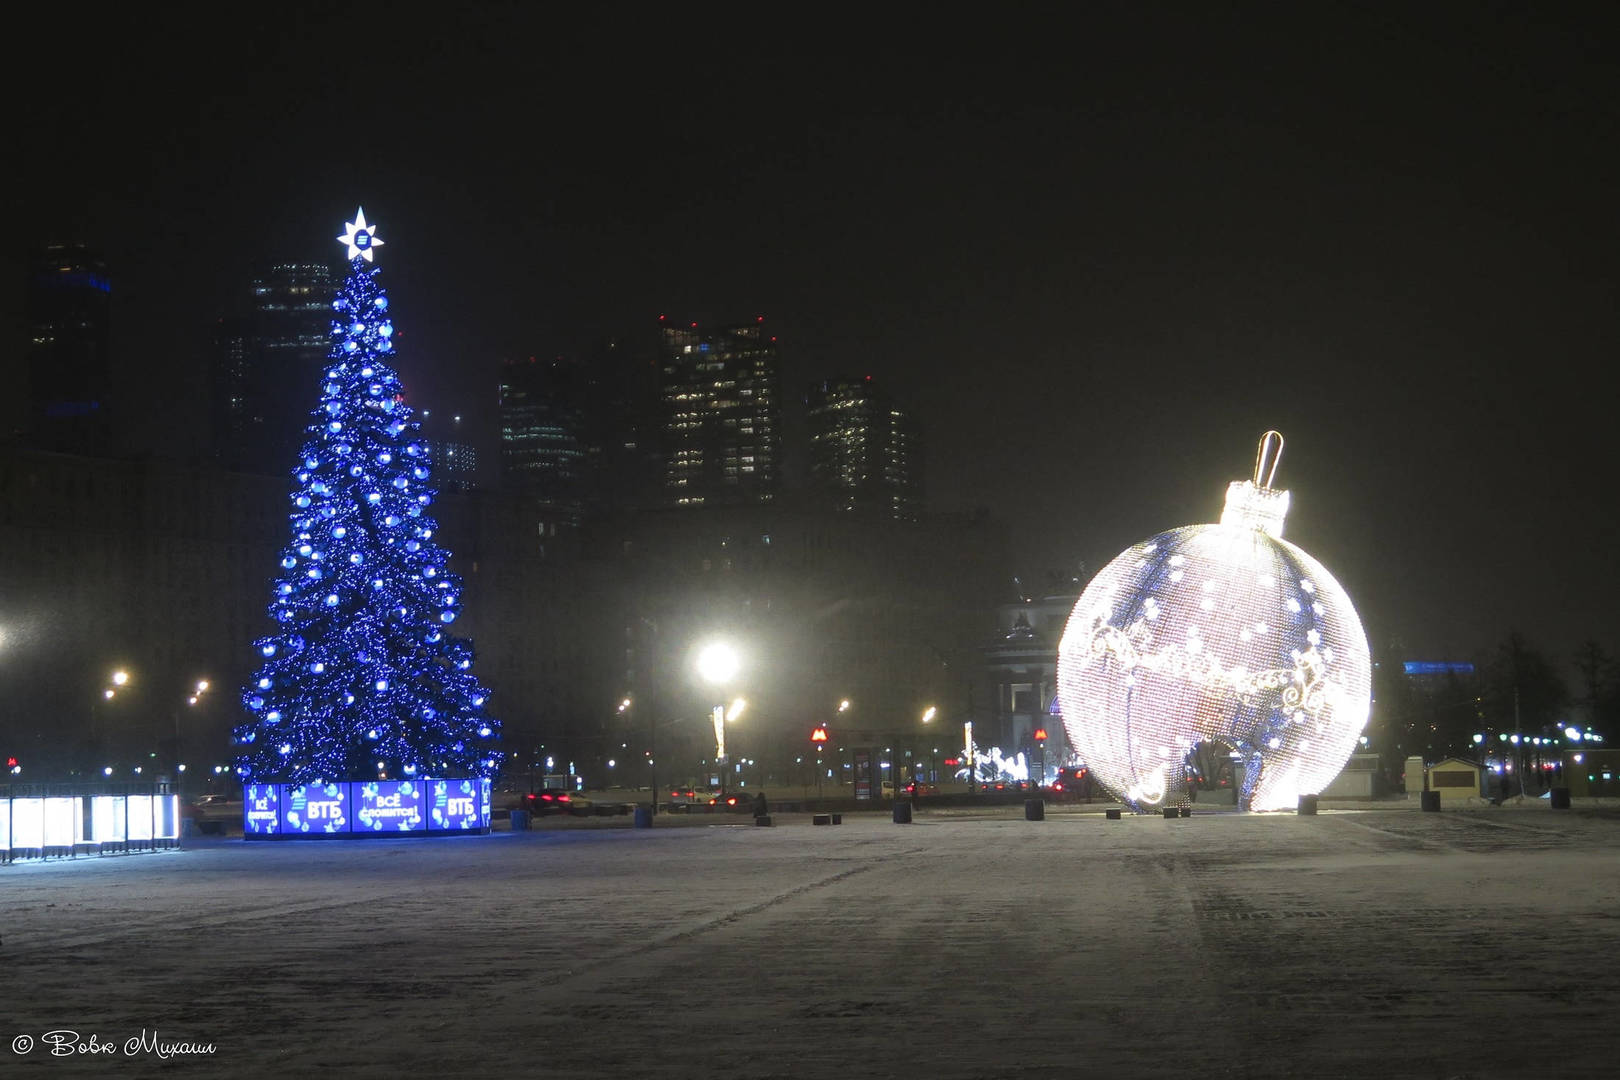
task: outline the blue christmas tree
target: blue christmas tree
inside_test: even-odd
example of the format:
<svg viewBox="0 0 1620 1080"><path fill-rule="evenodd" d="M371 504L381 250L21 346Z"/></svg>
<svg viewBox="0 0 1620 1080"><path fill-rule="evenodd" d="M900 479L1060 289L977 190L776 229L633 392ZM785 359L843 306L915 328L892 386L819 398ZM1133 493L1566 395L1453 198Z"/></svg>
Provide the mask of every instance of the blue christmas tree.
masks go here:
<svg viewBox="0 0 1620 1080"><path fill-rule="evenodd" d="M250 719L235 730L239 773L256 781L314 782L371 777L491 777L498 765L498 723L484 712L488 693L472 675L472 643L448 632L460 609L461 582L446 567L449 553L435 541L431 461L390 360L393 350L387 300L371 261L380 241L361 210L340 239L349 248L350 272L334 301L333 346L297 469L291 543L283 550L269 611L279 630L255 643L265 661L242 695Z"/></svg>

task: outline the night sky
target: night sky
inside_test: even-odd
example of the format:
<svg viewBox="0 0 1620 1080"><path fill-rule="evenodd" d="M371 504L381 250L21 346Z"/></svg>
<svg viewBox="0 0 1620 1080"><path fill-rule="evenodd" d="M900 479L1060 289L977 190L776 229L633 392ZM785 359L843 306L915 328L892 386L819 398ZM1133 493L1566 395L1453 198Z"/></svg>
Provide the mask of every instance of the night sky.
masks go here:
<svg viewBox="0 0 1620 1080"><path fill-rule="evenodd" d="M941 510L987 506L1009 525L1025 584L1042 591L1045 570L1090 574L1129 544L1164 529L1217 518L1227 481L1248 477L1260 432L1277 427L1288 441L1277 483L1294 493L1287 535L1335 572L1357 603L1375 645L1398 638L1411 658L1466 658L1515 630L1561 660L1587 637L1618 647L1615 449L1620 80L1612 31L1597 6L1528 14L1523 5L1222 5L1100 4L950 22L923 8L904 18L806 8L722 23L682 8L558 16L556 5L492 5L399 18L377 5L259 8L260 25L217 24L159 7L67 11L9 72L16 146L5 258L54 236L103 248L116 284L116 362L144 444L165 454L195 452L201 437L174 421L177 378L199 410L206 329L265 260L342 260L335 238L359 204L376 225L414 404L491 417L500 357L568 353L669 316L704 323L765 318L780 340L790 396L816 376L871 373L910 405L924 427L930 505ZM0 300L15 326L22 298Z"/></svg>

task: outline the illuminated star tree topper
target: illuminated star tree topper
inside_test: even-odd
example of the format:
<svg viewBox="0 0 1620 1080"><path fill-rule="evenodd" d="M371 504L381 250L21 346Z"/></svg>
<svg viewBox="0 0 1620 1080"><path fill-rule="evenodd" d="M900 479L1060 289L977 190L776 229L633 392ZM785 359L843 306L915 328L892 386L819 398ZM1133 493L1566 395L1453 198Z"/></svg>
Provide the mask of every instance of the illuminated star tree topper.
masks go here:
<svg viewBox="0 0 1620 1080"><path fill-rule="evenodd" d="M347 246L347 257L351 262L358 257L368 262L373 261L373 250L383 245L385 241L375 238L376 226L367 224L362 207L357 209L355 221L346 223L346 232L335 238Z"/></svg>

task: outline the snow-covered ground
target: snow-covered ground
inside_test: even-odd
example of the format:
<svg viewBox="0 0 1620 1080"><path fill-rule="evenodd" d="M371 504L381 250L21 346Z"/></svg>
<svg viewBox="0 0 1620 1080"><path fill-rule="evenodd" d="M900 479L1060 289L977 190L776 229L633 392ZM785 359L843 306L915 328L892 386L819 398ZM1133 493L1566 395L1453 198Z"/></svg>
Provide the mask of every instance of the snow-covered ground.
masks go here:
<svg viewBox="0 0 1620 1080"><path fill-rule="evenodd" d="M1423 814L1406 805L1307 816L1221 814L1115 820L1053 806L1043 822L1025 822L1021 808L920 813L906 826L881 813L847 814L836 828L781 815L772 829L726 815L632 828L628 819L598 819L478 838L244 844L240 839L190 841L182 852L0 866L0 957L6 981L0 1076L459 1077L685 1078L1060 1077L1616 1077L1620 1068L1609 1034L1620 1003L1620 815L1611 810L1550 811L1545 805ZM45 1034L66 1029L113 1051L51 1057ZM138 1041L148 1041L212 1045L213 1052L160 1057Z"/></svg>

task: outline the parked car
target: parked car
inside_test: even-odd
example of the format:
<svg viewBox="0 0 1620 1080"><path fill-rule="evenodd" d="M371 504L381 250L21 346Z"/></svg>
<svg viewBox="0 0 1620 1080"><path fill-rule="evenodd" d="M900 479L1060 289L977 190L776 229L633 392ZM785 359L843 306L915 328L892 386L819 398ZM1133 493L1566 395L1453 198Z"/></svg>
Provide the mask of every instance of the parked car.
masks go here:
<svg viewBox="0 0 1620 1080"><path fill-rule="evenodd" d="M915 794L920 796L937 795L940 793L937 784L926 782L913 782L907 784L905 790L908 795Z"/></svg>
<svg viewBox="0 0 1620 1080"><path fill-rule="evenodd" d="M207 818L211 819L228 818L234 815L239 817L242 812L242 799L238 797L221 794L205 794L192 801L191 805L198 818Z"/></svg>
<svg viewBox="0 0 1620 1080"><path fill-rule="evenodd" d="M528 793L524 798L522 808L537 816L561 813L582 816L591 814L591 800L580 792L571 792L560 789L543 789L538 791Z"/></svg>
<svg viewBox="0 0 1620 1080"><path fill-rule="evenodd" d="M751 811L754 803L753 794L748 792L729 792L723 794L716 790L688 789L672 789L670 793L668 805L671 810L678 810L690 808L706 808L728 810Z"/></svg>

